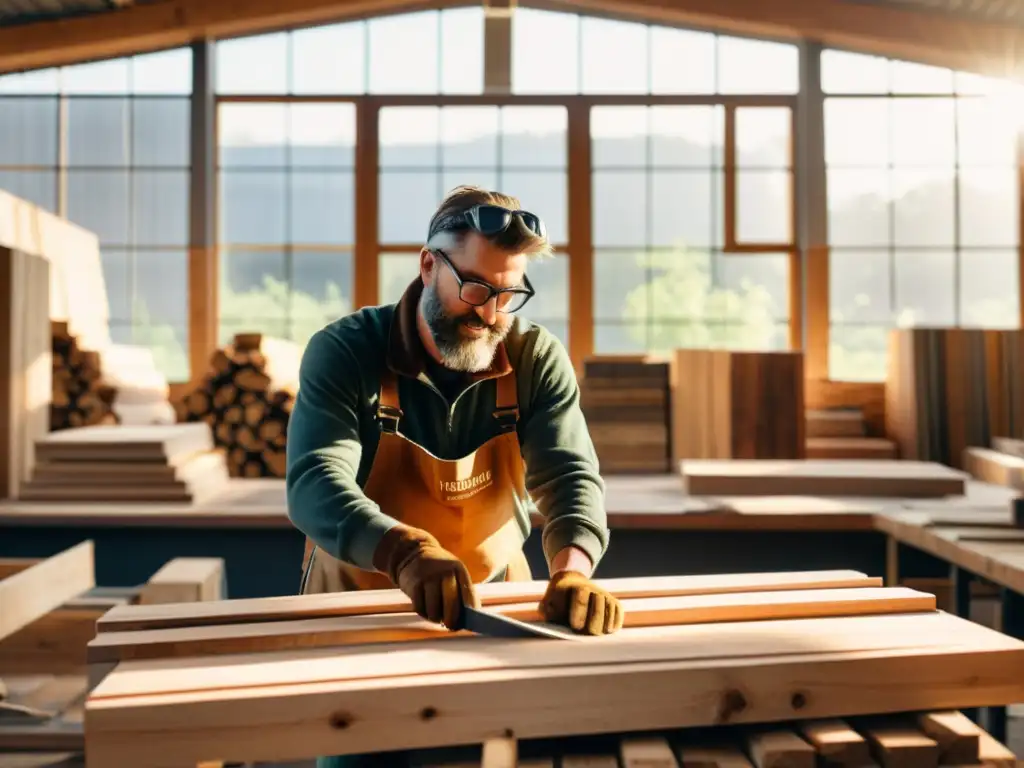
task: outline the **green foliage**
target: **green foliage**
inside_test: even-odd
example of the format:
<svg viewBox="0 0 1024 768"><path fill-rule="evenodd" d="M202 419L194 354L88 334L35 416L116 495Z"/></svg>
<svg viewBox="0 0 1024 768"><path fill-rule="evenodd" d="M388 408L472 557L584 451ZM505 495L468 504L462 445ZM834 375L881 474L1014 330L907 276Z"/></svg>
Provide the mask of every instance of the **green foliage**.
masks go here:
<svg viewBox="0 0 1024 768"><path fill-rule="evenodd" d="M635 340L653 352L666 352L675 348L720 348L761 350L775 348L775 319L779 310L768 291L763 287L745 280L738 291L714 285L710 253L681 249L673 252L641 253L634 257L638 265L648 270L648 282L631 290L625 297L623 315Z"/></svg>

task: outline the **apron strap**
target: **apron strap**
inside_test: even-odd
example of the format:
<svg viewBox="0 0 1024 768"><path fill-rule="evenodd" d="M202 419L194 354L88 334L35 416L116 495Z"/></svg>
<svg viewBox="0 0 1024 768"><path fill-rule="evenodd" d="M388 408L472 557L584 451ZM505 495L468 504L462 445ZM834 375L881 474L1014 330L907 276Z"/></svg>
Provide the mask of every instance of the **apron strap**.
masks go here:
<svg viewBox="0 0 1024 768"><path fill-rule="evenodd" d="M397 433L399 421L403 415L400 405L396 377L393 371L385 366L382 371L380 378L380 385L379 400L377 410L377 418L383 432Z"/></svg>
<svg viewBox="0 0 1024 768"><path fill-rule="evenodd" d="M507 432L515 430L519 415L516 374L514 370L496 378L496 406L492 416L498 421L500 431Z"/></svg>

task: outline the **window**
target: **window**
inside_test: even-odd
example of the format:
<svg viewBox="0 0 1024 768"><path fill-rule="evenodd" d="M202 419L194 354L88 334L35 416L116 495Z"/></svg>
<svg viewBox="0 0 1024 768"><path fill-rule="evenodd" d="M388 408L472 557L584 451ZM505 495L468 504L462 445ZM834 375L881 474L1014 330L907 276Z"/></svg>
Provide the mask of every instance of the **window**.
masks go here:
<svg viewBox="0 0 1024 768"><path fill-rule="evenodd" d="M315 331L352 310L352 248L354 241L354 190L355 106L349 103L224 103L219 107L218 136L219 159L220 337L225 344L237 333L258 331L304 344Z"/></svg>
<svg viewBox="0 0 1024 768"><path fill-rule="evenodd" d="M111 338L116 343L138 345L152 349L157 366L171 381L188 380L188 295L189 95L191 91L191 52L184 48L156 53L0 77L0 187L73 221L98 235L108 296Z"/></svg>
<svg viewBox="0 0 1024 768"><path fill-rule="evenodd" d="M934 67L828 50L822 57L823 85L827 93L825 120L831 262L830 312L831 320L830 377L842 380L885 379L888 332L891 327L936 325L992 328L1017 327L1019 320L1018 276L1019 214L1016 143L1019 122L1010 119L1021 96L1006 85Z"/></svg>
<svg viewBox="0 0 1024 768"><path fill-rule="evenodd" d="M794 45L563 13L518 7L513 19L512 86L514 93L615 94L794 94L798 89L798 51Z"/></svg>
<svg viewBox="0 0 1024 768"><path fill-rule="evenodd" d="M720 106L594 107L591 114L593 181L593 242L595 250L595 353L663 352L678 347L734 347L770 349L788 348L788 254L724 254L724 173L723 169L724 113ZM779 228L772 220L779 205L750 208L746 224L754 232L771 232ZM738 134L740 154L751 158L771 155L771 143L760 132L756 142L744 143Z"/></svg>
<svg viewBox="0 0 1024 768"><path fill-rule="evenodd" d="M483 85L483 10L479 7L417 12L222 41L217 43L217 89L218 94L311 95L481 93ZM410 55L416 63L410 66Z"/></svg>

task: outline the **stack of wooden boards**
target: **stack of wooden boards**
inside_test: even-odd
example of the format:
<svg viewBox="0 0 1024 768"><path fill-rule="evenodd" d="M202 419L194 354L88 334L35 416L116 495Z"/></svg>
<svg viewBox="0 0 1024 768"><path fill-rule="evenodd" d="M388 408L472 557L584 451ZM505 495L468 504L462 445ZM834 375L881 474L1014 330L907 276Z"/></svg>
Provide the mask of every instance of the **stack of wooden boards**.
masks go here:
<svg viewBox="0 0 1024 768"><path fill-rule="evenodd" d="M670 470L669 427L669 362L643 356L603 356L585 360L584 377L581 383L581 402L602 471L608 473L662 473Z"/></svg>
<svg viewBox="0 0 1024 768"><path fill-rule="evenodd" d="M675 465L682 459L800 459L805 457L805 415L803 355L799 352L737 352L721 350L675 350L672 365L672 452Z"/></svg>
<svg viewBox="0 0 1024 768"><path fill-rule="evenodd" d="M806 413L806 456L810 459L895 459L897 455L895 443L887 439L867 436L865 422L862 410L858 408L835 408L833 409L808 409Z"/></svg>
<svg viewBox="0 0 1024 768"><path fill-rule="evenodd" d="M51 433L36 443L36 461L31 480L22 486L19 497L25 501L138 502L197 502L223 489L229 479L223 453L214 449L210 427L201 423L145 426L105 426L85 427Z"/></svg>
<svg viewBox="0 0 1024 768"><path fill-rule="evenodd" d="M286 444L287 428L298 384L301 349L291 342L268 338L258 334L237 334L232 345L216 351L211 358L210 368L198 386L190 391L177 406L179 422L204 422L212 428L216 445L225 450L229 472L232 477L284 477L286 469Z"/></svg>
<svg viewBox="0 0 1024 768"><path fill-rule="evenodd" d="M881 588L880 580L849 570L601 580L625 604L626 626L613 636L574 640L491 638L447 630L417 618L398 590L218 602L189 606L115 607L100 622L88 656L96 677L106 674L86 702L86 753L99 765L185 765L207 760L248 761L301 759L316 756L481 744L502 733L532 739L754 723L762 724L1001 705L1024 699L1024 642L936 610L934 596L904 588ZM546 582L484 584L479 589L484 608L530 619Z"/></svg>
<svg viewBox="0 0 1024 768"><path fill-rule="evenodd" d="M802 720L791 725L771 726L741 726L596 737L561 738L519 742L513 737L495 737L476 747L427 750L415 756L418 768L504 768L517 765L521 768L734 768L866 768L877 765L886 768L931 768L961 766L993 768L1018 768L1014 754L959 711L943 711L901 716L878 716L848 719Z"/></svg>
<svg viewBox="0 0 1024 768"><path fill-rule="evenodd" d="M977 447L970 447L965 450L963 461L964 469L974 477L984 482L1024 491L1024 440L1002 437L992 437L991 448Z"/></svg>
<svg viewBox="0 0 1024 768"><path fill-rule="evenodd" d="M996 331L942 328L892 330L890 334L886 393L886 434L898 444L900 456L905 459L935 461L962 468L965 449L971 446L988 447L993 436L1024 439L1024 391L1021 387L1024 334L1014 330Z"/></svg>

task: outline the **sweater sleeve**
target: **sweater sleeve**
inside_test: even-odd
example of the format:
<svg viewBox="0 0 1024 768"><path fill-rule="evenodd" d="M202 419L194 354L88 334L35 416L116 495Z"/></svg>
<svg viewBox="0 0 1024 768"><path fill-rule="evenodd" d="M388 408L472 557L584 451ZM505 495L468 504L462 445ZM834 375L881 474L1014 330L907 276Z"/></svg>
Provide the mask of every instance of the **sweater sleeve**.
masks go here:
<svg viewBox="0 0 1024 768"><path fill-rule="evenodd" d="M600 475L597 457L580 404L580 392L574 369L566 351L556 338L542 329L532 349L532 371L530 411L520 425L520 437L526 468L527 489L545 520L542 535L543 550L549 566L554 556L566 546L573 545L586 552L595 568L607 549L610 537L604 500L605 485Z"/></svg>
<svg viewBox="0 0 1024 768"><path fill-rule="evenodd" d="M310 339L301 362L299 388L288 427L286 481L288 514L293 524L323 550L337 559L366 570L374 570L373 555L384 534L397 523L364 494L357 481L362 451L359 428L360 365L351 349L338 334L324 328Z"/></svg>

